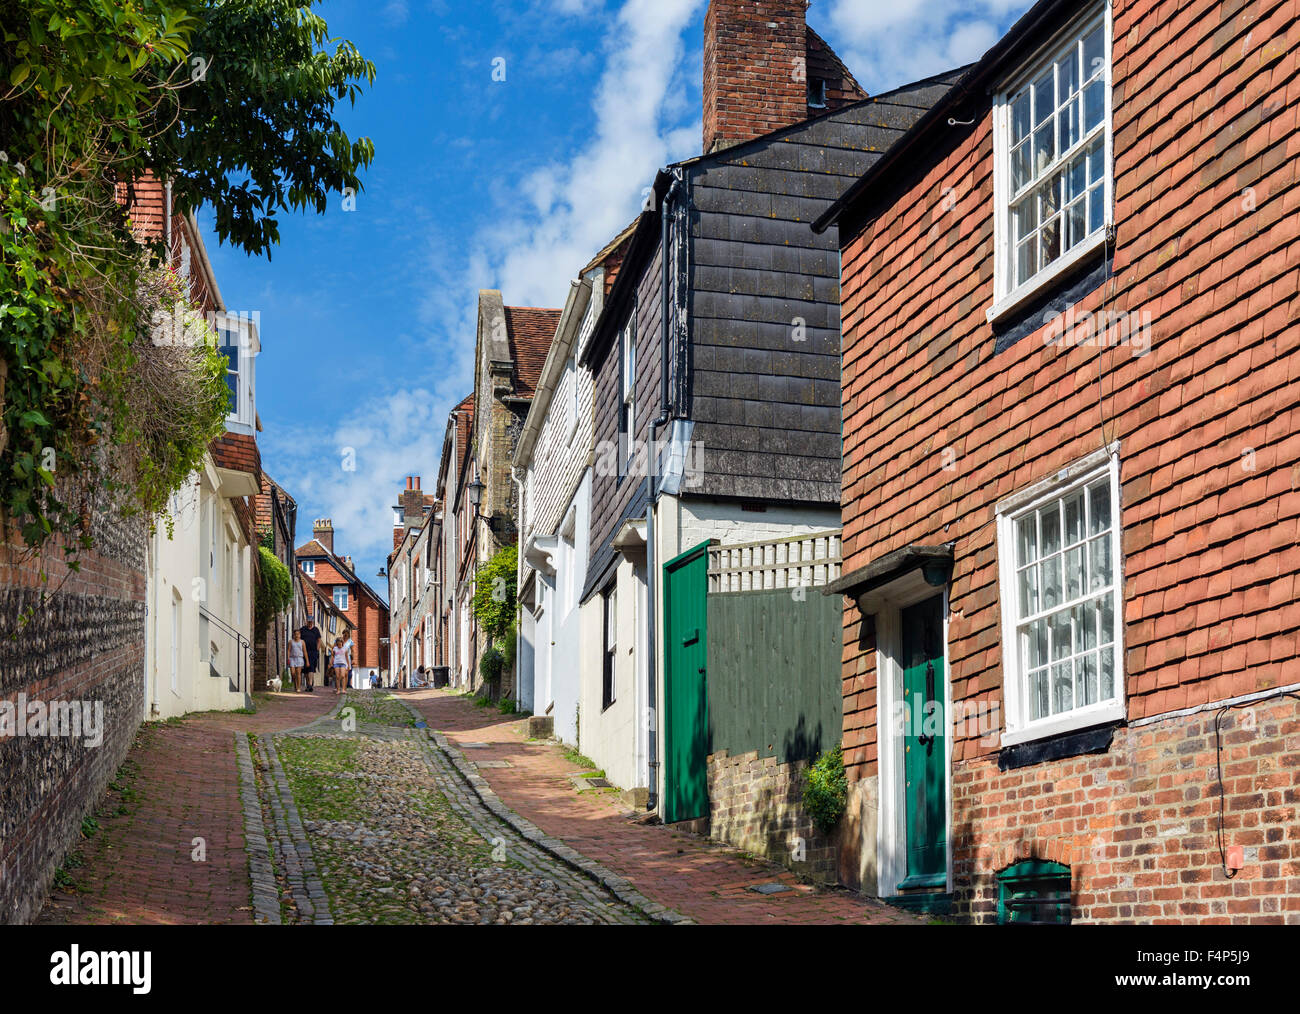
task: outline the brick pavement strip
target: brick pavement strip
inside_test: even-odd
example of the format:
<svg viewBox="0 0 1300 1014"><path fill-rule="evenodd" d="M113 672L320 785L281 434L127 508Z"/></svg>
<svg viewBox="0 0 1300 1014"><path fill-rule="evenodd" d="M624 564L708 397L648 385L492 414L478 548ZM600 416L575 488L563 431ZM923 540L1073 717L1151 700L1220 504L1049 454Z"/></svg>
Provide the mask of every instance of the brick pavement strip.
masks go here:
<svg viewBox="0 0 1300 1014"><path fill-rule="evenodd" d="M249 854L250 836L260 835L268 848L264 829L250 819L241 781L251 786L255 781L249 747L240 748L233 733L257 733L301 725L334 703L320 694L260 694L257 714L213 713L187 716L184 720L150 723L143 727L124 767L135 772L129 793L111 792L97 808L100 831L80 845L82 864L69 871L75 884L52 892L36 922L49 925L94 924L252 924L259 915L251 901L252 881ZM201 861L194 858L195 839L201 839L206 854ZM270 888L277 922L280 910L273 881ZM263 905L262 913L270 921L271 905Z"/></svg>
<svg viewBox="0 0 1300 1014"><path fill-rule="evenodd" d="M556 744L525 741L523 721L474 706L466 697L444 691L420 690L400 694L439 733L455 756L463 743L487 743L487 749L475 748L473 760L509 759L510 768L473 769L471 784L493 791L498 805L534 827L538 836L571 851L557 853L602 867L624 891L635 891L654 904L695 922L714 924L861 924L922 925L926 920L867 897L838 888L822 889L799 882L792 871L670 826L640 824L610 793L575 791L568 776L582 769L566 760ZM764 896L751 889L773 881L791 887L790 891Z"/></svg>

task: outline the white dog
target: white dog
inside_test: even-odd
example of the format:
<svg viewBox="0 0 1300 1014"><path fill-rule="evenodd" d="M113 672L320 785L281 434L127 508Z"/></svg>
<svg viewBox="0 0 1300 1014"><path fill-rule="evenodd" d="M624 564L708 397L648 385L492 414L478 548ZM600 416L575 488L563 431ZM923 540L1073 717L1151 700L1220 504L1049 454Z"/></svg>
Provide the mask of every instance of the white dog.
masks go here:
<svg viewBox="0 0 1300 1014"><path fill-rule="evenodd" d="M274 692L280 693L283 685L283 680L277 677L267 679L268 688Z"/></svg>

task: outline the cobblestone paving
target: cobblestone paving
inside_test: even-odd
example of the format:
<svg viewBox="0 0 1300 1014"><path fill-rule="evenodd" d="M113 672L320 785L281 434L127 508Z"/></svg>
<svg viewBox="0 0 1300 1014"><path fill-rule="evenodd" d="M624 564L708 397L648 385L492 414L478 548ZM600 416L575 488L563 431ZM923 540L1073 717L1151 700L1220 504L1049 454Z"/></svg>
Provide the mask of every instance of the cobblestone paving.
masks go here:
<svg viewBox="0 0 1300 1014"><path fill-rule="evenodd" d="M378 699L364 692L348 694L335 713L286 734L263 738L273 780L278 769L285 781L280 796L297 801L306 847L297 853L303 863L317 863L334 921L341 923L613 924L647 922L636 908L623 903L596 881L527 839L492 813L422 729L413 728L417 717L388 695ZM274 822L278 828L289 818L276 810ZM356 720L345 732L341 715ZM291 851L281 861L293 866ZM291 911L287 921L299 921Z"/></svg>
<svg viewBox="0 0 1300 1014"><path fill-rule="evenodd" d="M645 826L613 792L577 792L569 777L580 771L555 744L527 741L524 721L475 706L467 697L445 691L419 690L399 693L456 752L470 744L484 744L463 754L478 767L476 776L501 802L550 841L562 844L574 855L610 873L666 913L704 924L877 924L922 925L925 920L872 899L841 889L820 889L801 882L789 870L671 826ZM770 895L757 894L752 888L778 882L790 890ZM485 767L483 761L508 761L509 767Z"/></svg>

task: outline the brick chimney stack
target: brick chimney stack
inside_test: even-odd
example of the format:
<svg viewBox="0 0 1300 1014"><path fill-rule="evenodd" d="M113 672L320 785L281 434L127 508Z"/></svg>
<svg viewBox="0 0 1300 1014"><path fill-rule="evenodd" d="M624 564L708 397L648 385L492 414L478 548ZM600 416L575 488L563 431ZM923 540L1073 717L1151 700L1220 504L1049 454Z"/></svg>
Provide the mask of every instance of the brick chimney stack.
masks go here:
<svg viewBox="0 0 1300 1014"><path fill-rule="evenodd" d="M421 488L421 476L408 476L406 480L406 487L399 497L399 506L402 512L402 519L404 530L409 530L413 528L420 528L423 524L425 514L424 507L424 495Z"/></svg>
<svg viewBox="0 0 1300 1014"><path fill-rule="evenodd" d="M808 117L806 0L711 0L704 24L703 153L728 147L804 120Z"/></svg>
<svg viewBox="0 0 1300 1014"><path fill-rule="evenodd" d="M313 536L328 552L333 553L334 530L332 524L332 520L328 518L314 520L313 528Z"/></svg>

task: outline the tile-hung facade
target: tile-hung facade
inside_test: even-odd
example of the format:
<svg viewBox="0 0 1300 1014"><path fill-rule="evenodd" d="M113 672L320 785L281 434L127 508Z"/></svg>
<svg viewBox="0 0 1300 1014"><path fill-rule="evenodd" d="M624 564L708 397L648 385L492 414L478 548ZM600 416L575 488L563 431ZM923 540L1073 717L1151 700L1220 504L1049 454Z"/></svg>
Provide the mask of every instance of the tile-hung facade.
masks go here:
<svg viewBox="0 0 1300 1014"><path fill-rule="evenodd" d="M515 453L514 468L521 477L519 599L521 605L517 660L517 700L522 709L552 718L552 733L566 743L577 744L580 682L576 660L580 654L579 596L585 584L591 511L593 391L592 373L578 366L579 355L592 333L632 232L630 226L601 251L572 283Z"/></svg>
<svg viewBox="0 0 1300 1014"><path fill-rule="evenodd" d="M744 4L714 0L704 23L704 156L662 170L655 183L653 206L637 222L624 262L578 365L593 372L595 413L590 558L583 592L580 749L629 789L648 789L654 806L664 785L665 736L674 735L663 714L666 651L660 589L666 563L708 541L743 543L834 529L839 523L840 430L838 260L835 236L813 234L807 226L947 90L939 78L866 100L841 65L805 25L803 2ZM675 762L685 774L703 780L708 754L700 736ZM833 68L837 86L829 91L785 70L806 56L808 68ZM704 813L672 811L664 819L704 817Z"/></svg>
<svg viewBox="0 0 1300 1014"><path fill-rule="evenodd" d="M472 445L472 456L463 479L467 491L475 481L482 484L480 505L463 502L461 519L468 544L457 594L462 620L465 673L473 690L480 686L479 663L489 643L474 621L471 607L476 571L504 547L517 544L520 495L513 467L516 448L562 311L555 309L505 306L499 291L481 290L479 297ZM505 670L496 691L503 697L514 698L515 667Z"/></svg>
<svg viewBox="0 0 1300 1014"><path fill-rule="evenodd" d="M841 873L850 885L973 921L1300 922L1297 757L1300 612L1300 190L1297 186L1300 27L1294 3L1110 5L1043 0L819 224L838 223L843 262L844 560L844 748L852 786Z"/></svg>

